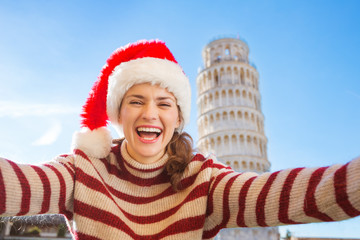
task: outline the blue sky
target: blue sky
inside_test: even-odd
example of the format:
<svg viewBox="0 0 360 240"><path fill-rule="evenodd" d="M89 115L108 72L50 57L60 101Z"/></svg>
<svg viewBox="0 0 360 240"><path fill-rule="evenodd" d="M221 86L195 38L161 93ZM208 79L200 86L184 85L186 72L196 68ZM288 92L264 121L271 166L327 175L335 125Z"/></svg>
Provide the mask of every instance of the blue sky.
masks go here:
<svg viewBox="0 0 360 240"><path fill-rule="evenodd" d="M360 69L359 64L360 46L360 1L269 1L265 0L179 1L62 1L48 0L26 1L0 0L0 155L21 163L39 163L50 160L58 154L69 152L73 132L79 129L79 114L91 87L110 53L118 47L140 39L160 39L165 41L190 79L192 86L193 102L191 123L185 128L197 141L196 110L196 77L198 68L202 66L201 51L208 42L217 37L230 34L245 39L250 49L250 60L256 65L260 75L260 90L262 97L262 109L265 116L265 131L268 138L268 157L274 171L286 168L322 166L338 163L344 163L360 155ZM282 236L287 228L297 236L360 237L360 218L337 223L281 227Z"/></svg>

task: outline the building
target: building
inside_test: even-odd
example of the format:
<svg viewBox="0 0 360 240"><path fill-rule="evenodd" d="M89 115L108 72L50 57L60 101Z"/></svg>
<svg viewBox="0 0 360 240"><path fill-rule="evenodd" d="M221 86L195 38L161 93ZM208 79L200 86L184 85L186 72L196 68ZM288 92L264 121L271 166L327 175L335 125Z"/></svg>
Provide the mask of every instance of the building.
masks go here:
<svg viewBox="0 0 360 240"><path fill-rule="evenodd" d="M267 158L267 139L264 132L264 117L261 110L261 97L259 91L259 75L255 66L248 61L249 49L245 41L235 38L221 38L212 41L203 48L202 55L204 63L204 68L199 71L196 82L197 84L197 95L198 117L197 122L199 134L199 138L197 146L200 151L206 154L215 154L217 158L237 171L254 171L260 173L269 171L270 164ZM272 240L279 239L278 228L244 228L242 229L226 229L222 231L217 238L222 240L235 239L267 239Z"/></svg>
<svg viewBox="0 0 360 240"><path fill-rule="evenodd" d="M0 239L32 239L32 240L36 239L51 240L49 239L65 240L72 239L69 231L67 228L65 220L63 216L54 214L56 215L39 215L31 216L9 217L4 217L0 218Z"/></svg>
<svg viewBox="0 0 360 240"><path fill-rule="evenodd" d="M299 237L293 237L289 240L359 240L359 238L354 239L354 238L349 239L351 238L315 238Z"/></svg>

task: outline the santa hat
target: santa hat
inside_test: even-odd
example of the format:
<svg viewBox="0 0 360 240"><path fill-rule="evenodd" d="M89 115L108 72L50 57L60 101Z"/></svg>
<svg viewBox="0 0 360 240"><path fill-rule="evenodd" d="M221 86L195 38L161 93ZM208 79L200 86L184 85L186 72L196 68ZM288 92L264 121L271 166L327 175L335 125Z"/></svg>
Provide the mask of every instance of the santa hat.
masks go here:
<svg viewBox="0 0 360 240"><path fill-rule="evenodd" d="M127 45L116 50L108 59L92 89L86 102L83 107L82 120L82 127L80 131L75 133L73 137L72 149L80 149L90 156L100 158L106 157L110 153L112 142L112 138L110 132L106 127L109 120L121 136L122 128L118 121L120 105L125 94L133 85L143 83L157 84L174 94L183 117L183 125L189 122L190 117L191 95L190 84L188 79L170 51L166 46L164 42L157 40L141 41Z"/></svg>

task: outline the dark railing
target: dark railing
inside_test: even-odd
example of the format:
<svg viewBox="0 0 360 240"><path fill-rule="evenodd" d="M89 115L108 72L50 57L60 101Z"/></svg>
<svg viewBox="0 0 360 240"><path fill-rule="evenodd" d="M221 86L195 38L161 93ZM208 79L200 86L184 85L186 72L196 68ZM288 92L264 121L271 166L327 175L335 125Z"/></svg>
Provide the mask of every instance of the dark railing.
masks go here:
<svg viewBox="0 0 360 240"><path fill-rule="evenodd" d="M69 234L64 217L61 215L37 215L33 216L11 217L0 217L0 239L40 239L44 240L57 239L70 239ZM54 237L46 237L42 236L43 230L45 235L47 235L51 232Z"/></svg>
<svg viewBox="0 0 360 240"><path fill-rule="evenodd" d="M245 59L232 56L226 56L224 57L215 59L214 62L217 63L225 61L235 61L248 63L249 62Z"/></svg>

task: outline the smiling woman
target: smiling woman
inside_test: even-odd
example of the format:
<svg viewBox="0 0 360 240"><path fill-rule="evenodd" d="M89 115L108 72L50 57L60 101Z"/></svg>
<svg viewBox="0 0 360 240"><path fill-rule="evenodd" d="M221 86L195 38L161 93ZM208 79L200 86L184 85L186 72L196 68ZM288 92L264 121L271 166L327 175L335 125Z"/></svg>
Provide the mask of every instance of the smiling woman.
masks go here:
<svg viewBox="0 0 360 240"><path fill-rule="evenodd" d="M118 49L108 59L83 108L81 130L73 135L73 154L61 155L52 162L39 166L23 165L0 158L0 212L1 216L59 213L76 224L70 228L75 239L213 239L222 228L243 227L262 227L325 221L336 221L360 215L360 157L344 165L316 168L297 168L259 175L255 173L238 173L217 161L214 156L206 157L199 153L194 155L191 136L182 131L190 116L190 85L188 79L165 44L160 41L141 41ZM109 119L123 139L114 141L106 127Z"/></svg>

